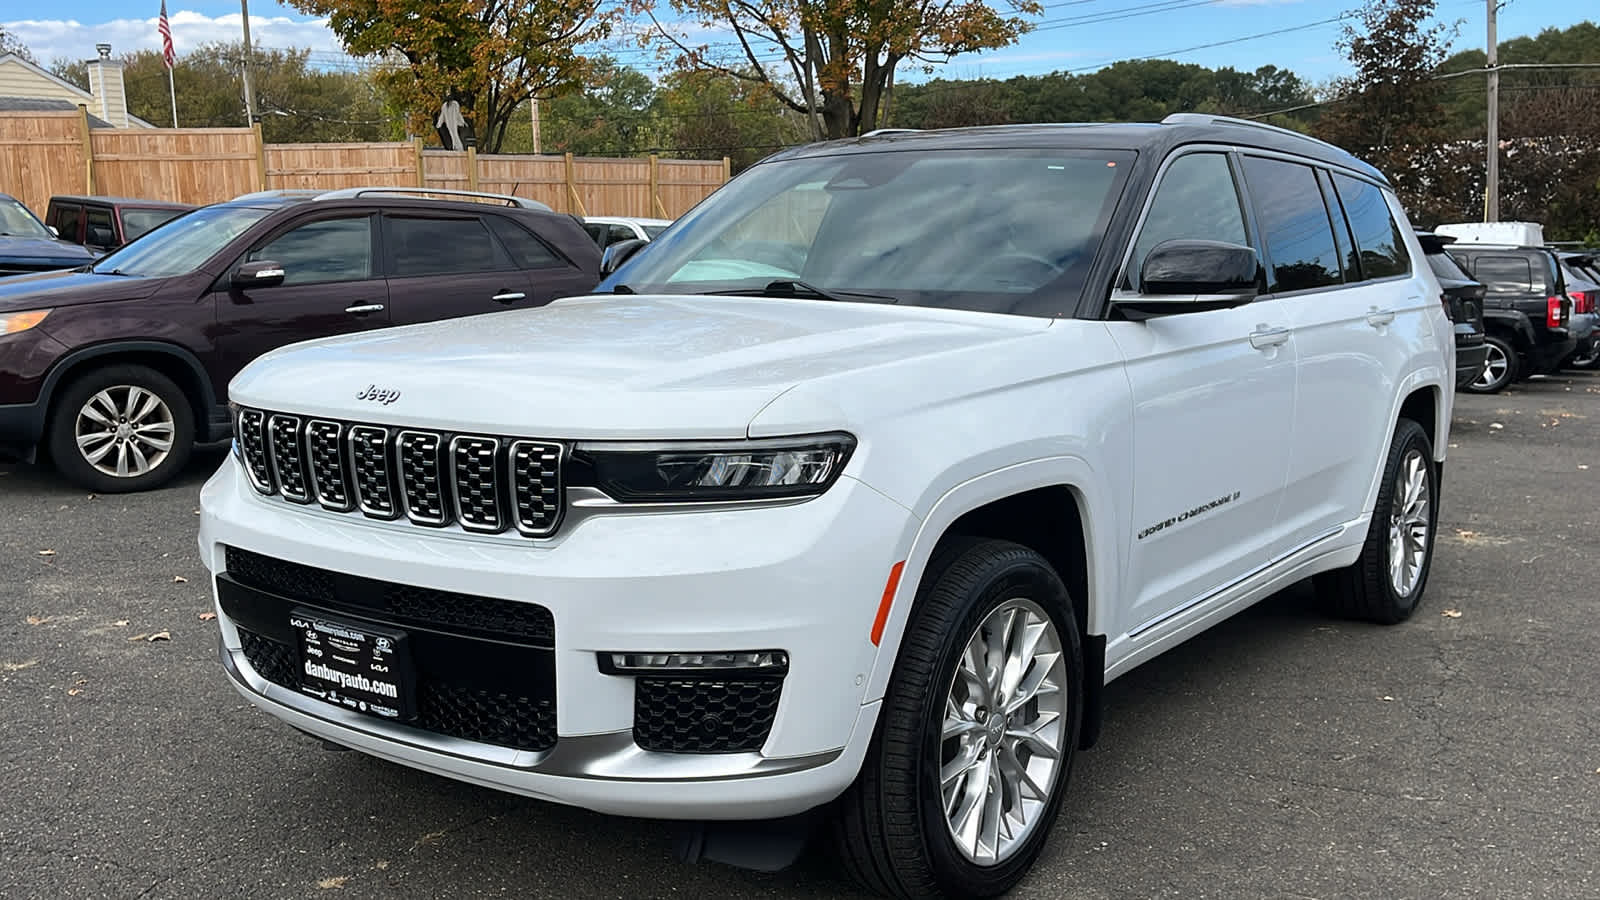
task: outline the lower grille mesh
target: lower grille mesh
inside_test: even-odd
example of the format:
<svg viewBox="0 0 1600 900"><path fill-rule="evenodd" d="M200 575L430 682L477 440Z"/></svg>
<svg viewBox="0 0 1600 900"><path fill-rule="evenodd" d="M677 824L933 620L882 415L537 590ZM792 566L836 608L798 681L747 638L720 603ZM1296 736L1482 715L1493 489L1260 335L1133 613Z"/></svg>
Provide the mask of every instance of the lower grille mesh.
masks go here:
<svg viewBox="0 0 1600 900"><path fill-rule="evenodd" d="M646 750L679 753L718 753L759 751L766 742L774 723L783 681L777 678L730 680L641 678L636 679L634 738L639 747Z"/></svg>

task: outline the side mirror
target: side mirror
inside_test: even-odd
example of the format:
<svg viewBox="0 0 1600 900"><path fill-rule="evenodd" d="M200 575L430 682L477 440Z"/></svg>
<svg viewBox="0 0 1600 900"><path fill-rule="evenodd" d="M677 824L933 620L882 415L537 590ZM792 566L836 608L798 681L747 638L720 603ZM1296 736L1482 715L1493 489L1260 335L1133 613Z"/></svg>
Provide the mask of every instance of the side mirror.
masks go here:
<svg viewBox="0 0 1600 900"><path fill-rule="evenodd" d="M231 282L234 287L244 289L277 286L284 281L286 273L281 264L270 260L257 260L242 264L232 275Z"/></svg>
<svg viewBox="0 0 1600 900"><path fill-rule="evenodd" d="M612 244L604 249L601 262L600 273L602 277L608 277L649 242L639 239L629 239Z"/></svg>
<svg viewBox="0 0 1600 900"><path fill-rule="evenodd" d="M57 227L53 225L48 225L47 227L53 237L60 238L60 233Z"/></svg>
<svg viewBox="0 0 1600 900"><path fill-rule="evenodd" d="M1137 295L1114 298L1113 303L1128 319L1138 321L1158 316L1230 308L1246 304L1257 296L1261 280L1261 266L1256 250L1246 246L1220 241L1186 239L1165 241L1152 249L1143 262L1139 275Z"/></svg>

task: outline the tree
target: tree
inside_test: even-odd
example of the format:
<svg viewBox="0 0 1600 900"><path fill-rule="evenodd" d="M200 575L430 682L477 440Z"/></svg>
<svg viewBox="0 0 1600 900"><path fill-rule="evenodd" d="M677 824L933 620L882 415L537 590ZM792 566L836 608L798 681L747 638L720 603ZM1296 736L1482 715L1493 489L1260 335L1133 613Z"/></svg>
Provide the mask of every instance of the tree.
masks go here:
<svg viewBox="0 0 1600 900"><path fill-rule="evenodd" d="M499 151L516 110L532 98L549 99L575 88L588 75L591 62L579 49L609 36L613 17L598 0L289 0L300 11L325 17L348 53L360 57L385 55L404 62L379 70L378 81L407 112L415 132L432 130L435 116L447 100L457 101L480 147L490 152Z"/></svg>
<svg viewBox="0 0 1600 900"><path fill-rule="evenodd" d="M372 79L364 73L309 69L308 50L264 50L257 47L251 58L253 89L265 139L273 143L383 140L396 137ZM247 123L240 74L243 59L242 42L206 44L182 56L172 73L180 124L186 127L237 127ZM120 56L129 113L152 123L170 124L171 105L165 68L160 53L146 50ZM56 74L87 90L87 62L58 59L51 67Z"/></svg>
<svg viewBox="0 0 1600 900"><path fill-rule="evenodd" d="M540 106L543 149L552 152L571 152L577 155L635 156L647 152L653 141L653 109L656 99L656 88L648 76L635 69L619 65L611 58L598 58L594 63L590 82L585 90L572 92Z"/></svg>
<svg viewBox="0 0 1600 900"><path fill-rule="evenodd" d="M699 159L727 157L734 173L783 148L807 141L810 130L803 116L782 104L759 82L712 72L689 72L670 73L663 81L657 103L658 129L664 155Z"/></svg>
<svg viewBox="0 0 1600 900"><path fill-rule="evenodd" d="M1430 181L1442 177L1440 152L1447 139L1446 116L1435 75L1453 37L1454 28L1443 23L1428 25L1435 13L1436 0L1370 0L1356 15L1357 25L1346 25L1337 44L1356 73L1336 83L1337 101L1317 122L1316 135L1367 160L1386 174L1409 209L1426 212L1442 194L1428 192Z"/></svg>
<svg viewBox="0 0 1600 900"><path fill-rule="evenodd" d="M659 22L649 0L635 0L656 25L650 39L677 52L677 64L685 70L714 72L762 86L787 107L808 117L812 138L854 136L878 126L881 109L888 104L895 71L902 62L927 66L957 54L1007 46L1031 28L1024 16L1037 15L1043 8L1039 0L1005 0L1011 14L1002 13L983 0L675 0L669 0L675 12L698 20L705 28L732 31L736 48L730 57L716 53L709 44L693 46Z"/></svg>
<svg viewBox="0 0 1600 900"><path fill-rule="evenodd" d="M14 54L29 62L37 63L36 58L28 47L14 34L0 27L0 56L8 54Z"/></svg>

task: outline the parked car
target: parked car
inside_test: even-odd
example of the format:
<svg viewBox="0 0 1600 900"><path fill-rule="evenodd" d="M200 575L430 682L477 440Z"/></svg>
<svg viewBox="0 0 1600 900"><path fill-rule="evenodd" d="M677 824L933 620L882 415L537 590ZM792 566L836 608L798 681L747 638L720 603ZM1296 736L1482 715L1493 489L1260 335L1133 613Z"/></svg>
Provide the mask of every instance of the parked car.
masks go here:
<svg viewBox="0 0 1600 900"><path fill-rule="evenodd" d="M574 220L531 201L500 197L510 206L489 205L494 194L407 196L404 189L323 192L269 192L195 210L77 271L22 276L0 281L0 446L30 459L41 446L64 475L101 494L159 486L183 467L194 441L216 441L229 435L228 382L244 365L266 352L296 341L533 306L590 290L598 279L599 252Z"/></svg>
<svg viewBox="0 0 1600 900"><path fill-rule="evenodd" d="M630 240L650 241L664 232L666 228L672 224L671 220L652 218L639 218L588 216L583 219L585 229L598 246L603 249L611 245Z"/></svg>
<svg viewBox="0 0 1600 900"><path fill-rule="evenodd" d="M50 199L45 222L63 239L85 246L98 256L121 246L195 207L191 204L185 204L102 196L55 196Z"/></svg>
<svg viewBox="0 0 1600 900"><path fill-rule="evenodd" d="M1456 363L1456 387L1465 389L1482 381L1489 383L1502 373L1490 374L1487 369L1488 346L1485 342L1483 311L1485 287L1470 277L1445 251L1446 246L1455 242L1455 238L1420 231L1417 236L1426 260L1440 284L1445 305L1454 330Z"/></svg>
<svg viewBox="0 0 1600 900"><path fill-rule="evenodd" d="M1512 382L1557 371L1578 345L1571 329L1572 301L1566 295L1561 268L1553 251L1542 247L1516 247L1457 241L1446 248L1447 253L1486 288L1484 315L1488 349L1486 375L1468 389L1485 393L1497 392Z"/></svg>
<svg viewBox="0 0 1600 900"><path fill-rule="evenodd" d="M1583 263L1595 257L1562 253L1560 257L1567 294L1574 304L1574 335L1578 346L1563 362L1563 368L1592 369L1600 359L1600 332L1595 328L1600 322L1600 274Z"/></svg>
<svg viewBox="0 0 1600 900"><path fill-rule="evenodd" d="M200 553L213 578L225 673L247 701L317 738L431 772L606 813L697 821L685 855L776 866L794 857L813 824L831 828L845 868L871 889L898 896L996 896L1018 883L1050 837L1076 752L1096 741L1105 683L1287 585L1311 576L1338 613L1393 624L1415 611L1428 579L1453 402L1452 333L1436 279L1385 177L1347 153L1289 130L1207 115L1177 114L1159 124L978 128L816 144L783 152L751 167L618 266L592 295L511 314L303 344L259 358L232 382L239 421L234 456L201 491ZM795 269L749 260L744 244L789 243Z"/></svg>
<svg viewBox="0 0 1600 900"><path fill-rule="evenodd" d="M9 195L0 194L0 277L28 273L72 268L92 261L93 255L82 247L60 239L23 204Z"/></svg>

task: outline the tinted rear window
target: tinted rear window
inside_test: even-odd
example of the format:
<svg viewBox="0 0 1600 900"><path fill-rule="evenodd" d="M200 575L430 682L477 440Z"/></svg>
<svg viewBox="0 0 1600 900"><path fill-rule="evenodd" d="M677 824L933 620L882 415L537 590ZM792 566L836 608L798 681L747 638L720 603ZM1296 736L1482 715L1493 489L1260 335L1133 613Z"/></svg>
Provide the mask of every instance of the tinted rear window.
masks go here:
<svg viewBox="0 0 1600 900"><path fill-rule="evenodd" d="M1452 257L1445 253L1431 253L1424 256L1436 277L1458 280L1474 280Z"/></svg>
<svg viewBox="0 0 1600 900"><path fill-rule="evenodd" d="M1392 217L1383 192L1374 185L1335 173L1333 179L1356 243L1362 275L1367 280L1407 275L1411 269L1409 255L1399 227Z"/></svg>
<svg viewBox="0 0 1600 900"><path fill-rule="evenodd" d="M492 228L511 254L515 263L521 268L542 268L563 265L563 261L539 239L517 224L501 216L492 216L488 218Z"/></svg>
<svg viewBox="0 0 1600 900"><path fill-rule="evenodd" d="M1272 159L1245 157L1244 167L1251 194L1258 211L1262 234L1272 265L1271 292L1289 292L1342 283L1342 272L1328 212L1313 170L1309 166Z"/></svg>
<svg viewBox="0 0 1600 900"><path fill-rule="evenodd" d="M394 261L394 274L398 276L445 274L465 274L509 268L509 261L490 236L482 221L477 218L445 219L389 217L387 221L391 255Z"/></svg>
<svg viewBox="0 0 1600 900"><path fill-rule="evenodd" d="M1495 255L1482 255L1473 260L1472 271L1477 280L1485 284L1489 292L1496 293L1535 293L1532 266L1527 258L1519 256Z"/></svg>

